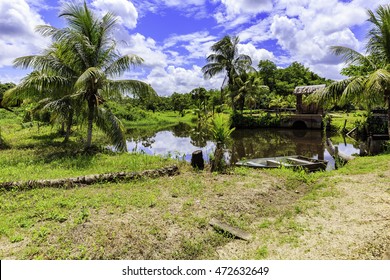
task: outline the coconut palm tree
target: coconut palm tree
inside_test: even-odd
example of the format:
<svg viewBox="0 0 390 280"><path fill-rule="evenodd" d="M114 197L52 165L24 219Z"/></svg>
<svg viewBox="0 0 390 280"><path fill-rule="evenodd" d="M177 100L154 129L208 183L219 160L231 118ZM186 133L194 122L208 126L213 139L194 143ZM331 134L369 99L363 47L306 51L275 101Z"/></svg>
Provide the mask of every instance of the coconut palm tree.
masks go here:
<svg viewBox="0 0 390 280"><path fill-rule="evenodd" d="M234 79L242 73L249 70L253 70L252 63L250 56L243 54L239 54L238 50L239 38L238 36L226 36L214 44L211 48L212 53L207 58L207 63L202 69L205 78L210 78L222 72L226 72L225 78L223 82L221 90L227 82L229 89L232 90L235 82ZM234 102L233 101L235 95L232 93L232 102L233 110L235 110Z"/></svg>
<svg viewBox="0 0 390 280"><path fill-rule="evenodd" d="M7 92L6 99L8 101L16 99L28 99L38 103L36 110L49 110L54 113L51 116L60 121L65 126L66 124L65 142L69 139L73 118L77 110L79 114L80 109L79 102L73 98L71 98L74 91L74 85L77 79L77 74L72 67L72 61L66 60L66 56L64 44L54 43L41 55L35 55L22 57L15 59L14 64L16 67L27 68L32 68L36 70L29 74L14 88Z"/></svg>
<svg viewBox="0 0 390 280"><path fill-rule="evenodd" d="M242 112L246 103L250 107L251 113L252 116L252 109L256 102L256 98L260 93L265 91L269 91L268 86L263 85L262 79L256 75L256 73L249 74L245 72L235 78L235 85L237 88L237 94L233 100L238 104Z"/></svg>
<svg viewBox="0 0 390 280"><path fill-rule="evenodd" d="M136 55L120 55L116 48L116 42L110 37L114 30L117 19L112 13L107 13L101 18L95 15L85 3L81 6L72 3L64 4L60 16L66 20L68 26L60 29L50 26L40 26L36 29L43 35L51 38L57 44L61 46L60 63L48 63L45 56L34 56L21 58L15 62L17 66L37 68L45 74L52 74L49 80L41 85L42 90L52 89L52 79L61 84L72 84L70 92L63 93L63 97L68 95L79 104L85 104L87 124L87 133L86 148L91 148L93 124L94 123L108 135L118 150L126 150L123 129L119 120L113 115L109 109L100 107L109 96L127 93L155 92L148 84L135 80L114 80L133 66L139 65L144 61ZM62 70L66 70L67 74L65 76Z"/></svg>
<svg viewBox="0 0 390 280"><path fill-rule="evenodd" d="M390 5L384 5L377 8L375 12L368 10L368 21L373 25L367 35L368 39L366 46L367 55L362 54L350 48L340 46L336 46L331 48L334 53L341 56L347 64L360 66L365 71L355 71L355 75L345 80L333 83L318 95L321 102L338 100L342 103L350 101L362 104L368 107L372 107L376 105L383 105L387 106L388 122L388 133L390 136Z"/></svg>

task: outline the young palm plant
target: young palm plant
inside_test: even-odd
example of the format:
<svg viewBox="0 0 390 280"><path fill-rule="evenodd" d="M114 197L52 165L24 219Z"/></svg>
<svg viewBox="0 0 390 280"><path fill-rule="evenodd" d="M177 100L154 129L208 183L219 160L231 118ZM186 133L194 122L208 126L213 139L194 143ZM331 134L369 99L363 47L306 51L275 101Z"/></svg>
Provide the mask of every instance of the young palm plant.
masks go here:
<svg viewBox="0 0 390 280"><path fill-rule="evenodd" d="M220 172L224 170L225 166L223 155L223 151L226 145L231 139L231 134L236 128L230 128L230 122L221 114L216 114L213 119L211 130L213 138L216 143L216 148L214 154L214 158L211 164L211 172L218 171Z"/></svg>
<svg viewBox="0 0 390 280"><path fill-rule="evenodd" d="M375 12L368 10L369 19L368 20L373 26L367 35L368 39L366 47L367 56L352 49L341 46L332 47L332 51L337 55L340 55L346 63L360 67L363 71L355 71L351 77L345 80L333 83L323 91L317 94L321 102L333 102L336 100L342 103L348 102L353 102L364 105L368 108L379 105L383 105L387 106L388 123L388 133L390 136L390 5L384 5L377 8Z"/></svg>

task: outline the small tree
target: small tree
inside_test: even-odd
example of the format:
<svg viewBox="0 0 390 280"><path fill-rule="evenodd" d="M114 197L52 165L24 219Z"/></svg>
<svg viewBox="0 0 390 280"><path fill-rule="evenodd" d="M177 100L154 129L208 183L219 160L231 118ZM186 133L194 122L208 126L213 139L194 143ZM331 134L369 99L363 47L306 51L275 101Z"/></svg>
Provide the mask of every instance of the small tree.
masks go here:
<svg viewBox="0 0 390 280"><path fill-rule="evenodd" d="M216 148L214 154L214 158L211 164L211 172L217 171L219 172L223 171L225 167L225 163L223 157L223 151L226 145L230 140L231 134L236 128L230 128L230 121L226 120L226 116L225 118L223 114L218 114L213 118L211 130L213 138L216 143Z"/></svg>

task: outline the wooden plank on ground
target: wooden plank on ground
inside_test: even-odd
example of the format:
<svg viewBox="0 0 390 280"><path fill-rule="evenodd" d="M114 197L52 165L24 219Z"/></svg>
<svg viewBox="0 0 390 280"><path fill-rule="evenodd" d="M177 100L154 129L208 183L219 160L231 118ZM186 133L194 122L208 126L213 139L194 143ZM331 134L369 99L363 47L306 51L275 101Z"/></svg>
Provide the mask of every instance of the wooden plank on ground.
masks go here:
<svg viewBox="0 0 390 280"><path fill-rule="evenodd" d="M214 218L212 218L209 223L212 226L216 229L220 229L233 235L234 236L244 240L250 241L252 239L252 235L236 227L229 225Z"/></svg>
<svg viewBox="0 0 390 280"><path fill-rule="evenodd" d="M287 158L289 161L294 162L300 164L308 164L312 163L312 162L305 160L294 158Z"/></svg>

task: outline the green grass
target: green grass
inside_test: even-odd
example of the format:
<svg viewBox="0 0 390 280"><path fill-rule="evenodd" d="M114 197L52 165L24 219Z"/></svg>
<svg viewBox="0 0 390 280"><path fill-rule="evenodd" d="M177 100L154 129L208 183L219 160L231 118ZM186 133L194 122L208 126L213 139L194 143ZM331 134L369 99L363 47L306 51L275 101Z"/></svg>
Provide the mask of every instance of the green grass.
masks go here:
<svg viewBox="0 0 390 280"><path fill-rule="evenodd" d="M358 110L356 111L347 113L343 112L333 112L330 114L332 118L331 121L331 126L335 128L335 130L340 131L343 129L345 121L346 121L346 125L345 127L346 131L349 131L356 127L356 122L361 122L365 120L367 116L365 111Z"/></svg>
<svg viewBox="0 0 390 280"><path fill-rule="evenodd" d="M83 144L84 130L76 127L73 135L67 144L62 143L63 137L58 134L56 126L39 126L35 123L33 127L23 128L18 120L13 113L7 112L1 112L0 126L4 140L8 143L9 148L1 151L0 162L0 167L2 171L0 175L0 182L11 181L45 179L55 179L80 176L84 175L125 171L130 172L158 168L174 163L174 161L168 158L148 156L144 154L126 153L114 153L108 149L109 146L106 138L99 130L95 130L93 136L94 143L98 147L92 152L84 152Z"/></svg>
<svg viewBox="0 0 390 280"><path fill-rule="evenodd" d="M247 251L250 258L263 259L273 257L272 244L300 247L300 237L307 228L298 222L297 216L303 215L323 198L336 197L340 194L336 187L338 180L347 180L351 174L365 174L373 176L386 183L389 166L390 154L375 157L357 158L338 170L330 172L305 173L284 169L265 171L242 168L231 169L227 174L211 173L207 171L195 172L186 163L179 163L182 175L117 183L102 183L70 189L49 188L25 190L0 191L0 259L216 259L229 242L241 243L230 236L216 231L208 225L213 217L252 233L259 242ZM22 127L12 114L2 112L0 122L3 137L11 147L0 152L1 181L24 180L73 177L83 175L123 171L137 171L162 167L178 162L168 158L126 153L114 153L106 150L107 141L99 131L94 131L94 143L98 146L94 152L88 153L83 152L84 129L75 131L69 144L64 145L55 127Z"/></svg>
<svg viewBox="0 0 390 280"><path fill-rule="evenodd" d="M124 121L125 127L130 128L147 127L150 129L161 129L175 125L176 125L180 122L192 125L196 119L196 116L190 112L188 112L182 117L179 113L171 111L165 112L147 112L145 117L139 120L135 121Z"/></svg>

